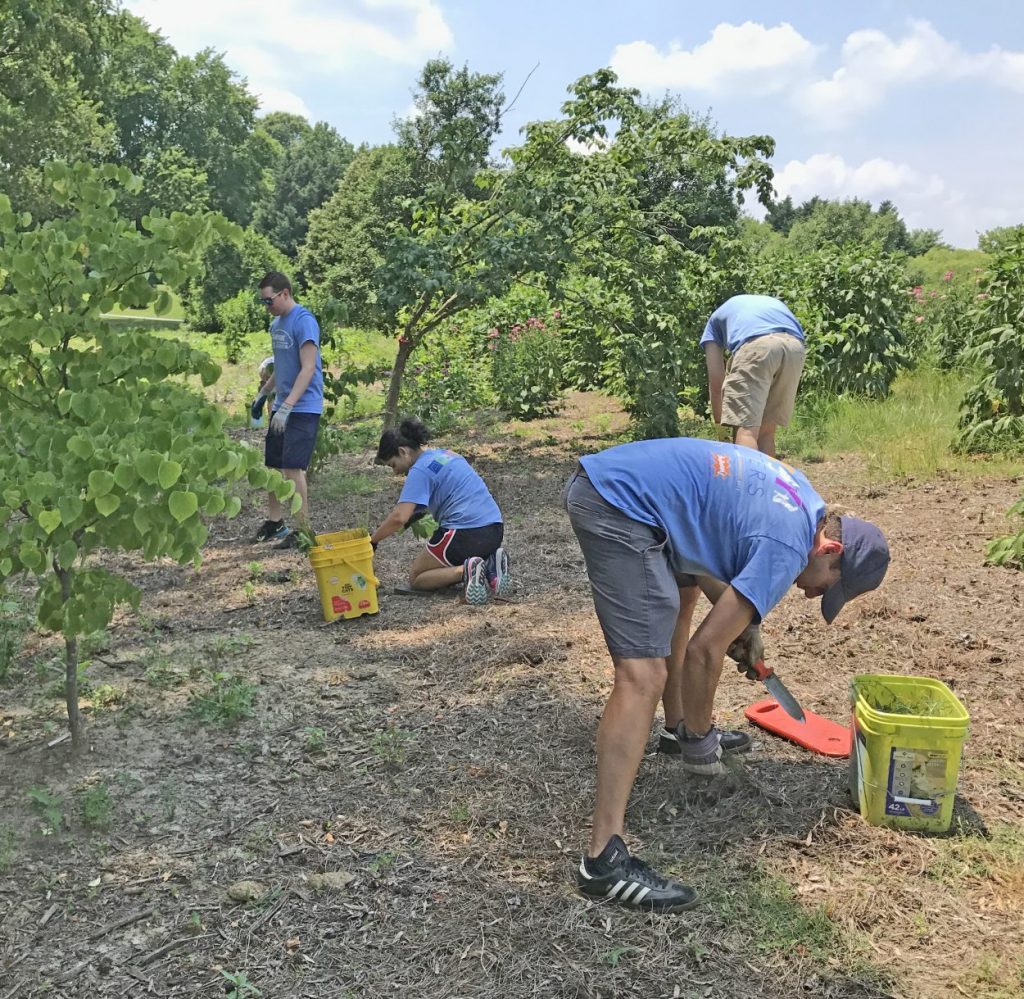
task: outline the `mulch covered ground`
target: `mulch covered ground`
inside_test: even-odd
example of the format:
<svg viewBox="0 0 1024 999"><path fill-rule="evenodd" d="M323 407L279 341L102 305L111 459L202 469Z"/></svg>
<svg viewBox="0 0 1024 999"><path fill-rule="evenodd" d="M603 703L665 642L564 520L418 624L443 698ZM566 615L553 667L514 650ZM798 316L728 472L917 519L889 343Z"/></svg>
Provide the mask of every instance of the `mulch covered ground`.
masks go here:
<svg viewBox="0 0 1024 999"><path fill-rule="evenodd" d="M238 996L291 997L727 997L1012 996L1024 943L1024 745L1019 655L1024 583L1020 574L981 566L981 549L1022 486L1006 481L871 483L853 459L838 459L806 469L826 499L881 524L895 556L883 590L856 601L830 629L796 590L763 626L770 660L806 708L843 722L849 718L848 681L857 672L919 673L945 680L972 715L952 837L924 836L870 827L849 806L846 763L817 757L767 735L720 781L688 777L654 753L644 762L627 820L634 851L701 890L704 905L678 917L651 918L588 903L573 891L573 871L586 835L594 778L594 729L612 679L579 552L557 499L577 453L606 443L578 431L585 409L553 422L542 435L516 437L483 431L452 443L473 459L506 513L516 589L513 601L475 610L446 595L424 598L393 594L419 542L408 536L383 545L376 559L382 609L377 617L324 625L311 572L300 554L250 547L260 510L215 525L201 570L120 560L144 594L140 613L121 614L87 670L91 682L125 691L121 701L90 710L90 753L73 762L67 743L46 747L60 731L61 704L47 696L33 666L57 651L49 638L30 638L15 678L0 690L0 861L0 999L27 996ZM363 455L338 459L353 472L380 475L376 494L314 500L318 525L334 530L383 517L398 494L394 478ZM228 729L187 719L189 702L219 671L257 683L254 716ZM742 709L763 693L727 669L716 701L719 724L746 726ZM102 783L113 801L108 829L86 830L75 802ZM26 793L35 786L62 800L64 822L48 836Z"/></svg>

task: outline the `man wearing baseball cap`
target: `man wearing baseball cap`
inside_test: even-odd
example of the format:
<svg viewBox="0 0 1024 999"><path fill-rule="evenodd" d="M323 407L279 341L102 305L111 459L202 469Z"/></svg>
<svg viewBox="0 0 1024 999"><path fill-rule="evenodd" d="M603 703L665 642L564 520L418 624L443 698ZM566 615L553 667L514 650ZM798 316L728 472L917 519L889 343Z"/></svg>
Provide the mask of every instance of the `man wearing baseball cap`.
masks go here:
<svg viewBox="0 0 1024 999"><path fill-rule="evenodd" d="M597 791L589 850L581 860L577 881L583 894L650 911L677 912L696 904L694 890L659 875L629 852L622 838L625 812L659 699L666 715L659 750L679 756L682 767L692 773L712 775L724 772L722 753L747 750L751 741L745 733L719 731L712 724L713 701L726 653L745 671L763 654L758 624L794 584L809 598L822 598L822 614L830 624L848 601L880 585L889 563L889 550L881 530L866 521L831 513L803 474L749 447L684 438L627 443L583 458L562 497L586 561L596 610L615 669L615 682L597 731ZM702 589L714 605L690 638L691 618Z"/></svg>

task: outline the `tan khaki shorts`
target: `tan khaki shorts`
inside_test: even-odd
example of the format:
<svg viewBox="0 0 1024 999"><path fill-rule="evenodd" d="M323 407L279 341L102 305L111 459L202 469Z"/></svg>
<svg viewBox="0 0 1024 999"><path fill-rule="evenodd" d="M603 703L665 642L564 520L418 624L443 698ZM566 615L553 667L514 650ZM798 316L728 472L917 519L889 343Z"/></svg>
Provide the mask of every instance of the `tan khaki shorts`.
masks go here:
<svg viewBox="0 0 1024 999"><path fill-rule="evenodd" d="M805 347L798 338L787 333L770 333L746 342L731 358L723 389L722 425L736 427L755 427L767 424L786 426L792 414L805 356Z"/></svg>

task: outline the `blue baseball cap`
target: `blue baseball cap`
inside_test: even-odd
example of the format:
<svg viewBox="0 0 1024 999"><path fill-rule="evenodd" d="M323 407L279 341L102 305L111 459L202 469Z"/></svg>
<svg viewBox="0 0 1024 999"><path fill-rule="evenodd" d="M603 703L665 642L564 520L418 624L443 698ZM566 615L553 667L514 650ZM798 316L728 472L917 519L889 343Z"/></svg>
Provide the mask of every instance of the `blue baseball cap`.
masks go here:
<svg viewBox="0 0 1024 999"><path fill-rule="evenodd" d="M840 518L843 549L840 559L840 580L826 591L822 598L821 609L825 621L830 625L847 602L864 593L875 589L880 585L886 573L890 559L889 547L881 530L872 523L849 516L844 516Z"/></svg>

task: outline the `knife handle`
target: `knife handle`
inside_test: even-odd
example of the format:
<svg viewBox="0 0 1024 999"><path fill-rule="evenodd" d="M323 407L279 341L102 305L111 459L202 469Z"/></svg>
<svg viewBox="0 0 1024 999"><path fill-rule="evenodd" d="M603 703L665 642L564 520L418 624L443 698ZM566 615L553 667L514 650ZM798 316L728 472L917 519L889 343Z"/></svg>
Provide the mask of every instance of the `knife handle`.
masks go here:
<svg viewBox="0 0 1024 999"><path fill-rule="evenodd" d="M759 681L763 682L774 675L773 669L766 666L762 658L755 662L748 671L748 676Z"/></svg>

